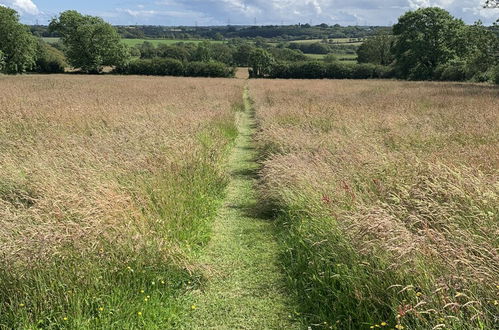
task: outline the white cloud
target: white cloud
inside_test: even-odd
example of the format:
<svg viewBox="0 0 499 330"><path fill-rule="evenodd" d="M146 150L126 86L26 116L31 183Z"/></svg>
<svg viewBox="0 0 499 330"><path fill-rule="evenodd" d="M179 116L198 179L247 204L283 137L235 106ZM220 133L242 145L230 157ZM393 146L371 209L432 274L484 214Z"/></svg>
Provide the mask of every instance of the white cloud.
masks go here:
<svg viewBox="0 0 499 330"><path fill-rule="evenodd" d="M22 13L33 15L37 15L41 13L40 12L37 6L30 0L0 0L0 4L13 8Z"/></svg>

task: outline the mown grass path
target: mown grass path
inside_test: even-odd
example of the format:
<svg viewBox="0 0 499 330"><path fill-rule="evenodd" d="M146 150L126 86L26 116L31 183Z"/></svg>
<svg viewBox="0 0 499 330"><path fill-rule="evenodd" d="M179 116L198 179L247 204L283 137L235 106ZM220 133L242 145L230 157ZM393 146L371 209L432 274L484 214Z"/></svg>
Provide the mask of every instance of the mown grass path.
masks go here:
<svg viewBox="0 0 499 330"><path fill-rule="evenodd" d="M255 175L258 165L255 161L256 152L253 147L252 136L255 129L255 121L246 89L244 95L245 111L238 114L238 124L239 134L229 162L231 177L225 200L214 223L212 239L201 257L201 262L206 266L208 279L203 289L192 293L193 307L186 328L193 329L296 329L300 327L291 320L293 305L283 290L284 283L278 264L279 249L272 233L272 222L252 215L256 203L255 184Z"/></svg>

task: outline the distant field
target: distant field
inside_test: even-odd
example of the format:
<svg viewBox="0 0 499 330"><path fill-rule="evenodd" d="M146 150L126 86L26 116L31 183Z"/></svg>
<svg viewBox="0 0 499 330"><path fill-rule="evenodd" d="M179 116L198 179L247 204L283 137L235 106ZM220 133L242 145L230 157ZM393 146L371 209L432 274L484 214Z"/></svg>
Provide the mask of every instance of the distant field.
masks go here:
<svg viewBox="0 0 499 330"><path fill-rule="evenodd" d="M223 43L223 41L207 40L193 40L171 39L125 39L125 38L121 40L126 44L130 46L134 46L140 44L141 44L146 41L150 42L155 45L163 44L172 45L170 44L175 44L180 42L191 43L199 43L204 41L208 41L212 43ZM45 41L49 43L55 43L60 39L58 38L41 38Z"/></svg>
<svg viewBox="0 0 499 330"><path fill-rule="evenodd" d="M355 54L332 54L335 55L337 59L343 62L347 63L357 63L357 55ZM322 60L328 55L324 54L305 54L307 57L318 60Z"/></svg>

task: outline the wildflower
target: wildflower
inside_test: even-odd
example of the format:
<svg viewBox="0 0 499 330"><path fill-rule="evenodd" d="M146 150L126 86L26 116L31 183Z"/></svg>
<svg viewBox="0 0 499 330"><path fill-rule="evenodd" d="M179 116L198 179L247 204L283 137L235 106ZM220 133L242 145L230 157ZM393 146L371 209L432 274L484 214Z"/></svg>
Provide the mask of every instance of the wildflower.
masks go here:
<svg viewBox="0 0 499 330"><path fill-rule="evenodd" d="M193 310L197 309L197 306L193 305L191 307L192 311Z"/></svg>
<svg viewBox="0 0 499 330"><path fill-rule="evenodd" d="M69 319L66 317L64 317L63 320L66 321Z"/></svg>
<svg viewBox="0 0 499 330"><path fill-rule="evenodd" d="M139 315L137 316L142 316L142 312L139 311L137 314Z"/></svg>
<svg viewBox="0 0 499 330"><path fill-rule="evenodd" d="M145 299L144 297L144 301L147 302L148 300L147 296Z"/></svg>
<svg viewBox="0 0 499 330"><path fill-rule="evenodd" d="M381 326L386 326L389 325L385 322L381 322Z"/></svg>
<svg viewBox="0 0 499 330"><path fill-rule="evenodd" d="M155 282L153 281L150 283L153 285L155 285Z"/></svg>
<svg viewBox="0 0 499 330"><path fill-rule="evenodd" d="M20 303L19 305L20 307L24 307L26 305L24 303Z"/></svg>
<svg viewBox="0 0 499 330"><path fill-rule="evenodd" d="M399 329L404 329L404 326L403 326L399 324L398 323L395 327L395 328L401 330Z"/></svg>
<svg viewBox="0 0 499 330"><path fill-rule="evenodd" d="M376 326L372 325L371 324L370 329L374 329L375 327Z"/></svg>
<svg viewBox="0 0 499 330"><path fill-rule="evenodd" d="M133 272L135 271L129 266L127 268L128 271Z"/></svg>
<svg viewBox="0 0 499 330"><path fill-rule="evenodd" d="M162 279L161 284L165 284L165 280L164 282Z"/></svg>
<svg viewBox="0 0 499 330"><path fill-rule="evenodd" d="M499 304L498 300L494 300L493 304L496 306L499 305Z"/></svg>
<svg viewBox="0 0 499 330"><path fill-rule="evenodd" d="M150 297L150 295L145 296L149 299Z"/></svg>
<svg viewBox="0 0 499 330"><path fill-rule="evenodd" d="M140 293L144 293L145 291L144 290L140 290Z"/></svg>
<svg viewBox="0 0 499 330"><path fill-rule="evenodd" d="M416 295L417 296L419 297L423 295L422 294L421 292L417 292Z"/></svg>
<svg viewBox="0 0 499 330"><path fill-rule="evenodd" d="M104 307L100 307L97 309L101 312L104 311Z"/></svg>

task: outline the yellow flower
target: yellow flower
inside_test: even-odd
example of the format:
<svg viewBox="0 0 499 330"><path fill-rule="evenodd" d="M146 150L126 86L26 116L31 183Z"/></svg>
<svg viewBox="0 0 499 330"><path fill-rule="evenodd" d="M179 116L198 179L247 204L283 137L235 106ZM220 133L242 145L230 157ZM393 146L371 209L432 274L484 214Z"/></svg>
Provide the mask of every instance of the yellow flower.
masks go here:
<svg viewBox="0 0 499 330"><path fill-rule="evenodd" d="M99 307L98 310L102 312L103 310L104 312L104 307Z"/></svg>
<svg viewBox="0 0 499 330"><path fill-rule="evenodd" d="M144 293L145 291L144 290L140 290L140 293Z"/></svg>
<svg viewBox="0 0 499 330"><path fill-rule="evenodd" d="M497 306L498 304L499 306L499 304L498 300L494 300L493 304Z"/></svg>
<svg viewBox="0 0 499 330"><path fill-rule="evenodd" d="M423 295L422 294L421 292L417 292L416 295L417 296L419 297Z"/></svg>
<svg viewBox="0 0 499 330"><path fill-rule="evenodd" d="M153 281L150 283L153 285L155 285L155 282Z"/></svg>
<svg viewBox="0 0 499 330"><path fill-rule="evenodd" d="M137 314L139 315L137 316L142 316L142 312L139 311Z"/></svg>
<svg viewBox="0 0 499 330"><path fill-rule="evenodd" d="M161 284L165 284L165 280L164 282L162 279Z"/></svg>
<svg viewBox="0 0 499 330"><path fill-rule="evenodd" d="M387 326L387 323L385 322L381 322L381 326Z"/></svg>
<svg viewBox="0 0 499 330"><path fill-rule="evenodd" d="M26 305L22 303L19 304L20 307L24 307Z"/></svg>
<svg viewBox="0 0 499 330"><path fill-rule="evenodd" d="M198 306L192 305L191 308L193 310L195 310L197 307Z"/></svg>
<svg viewBox="0 0 499 330"><path fill-rule="evenodd" d="M404 326L403 326L399 324L398 324L394 327L397 329L404 329Z"/></svg>
<svg viewBox="0 0 499 330"><path fill-rule="evenodd" d="M144 298L144 301L147 302L148 300L148 298Z"/></svg>
<svg viewBox="0 0 499 330"><path fill-rule="evenodd" d="M63 320L66 321L69 319L66 317L64 317Z"/></svg>
<svg viewBox="0 0 499 330"><path fill-rule="evenodd" d="M374 329L375 328L373 324L371 327L370 325L370 329Z"/></svg>

